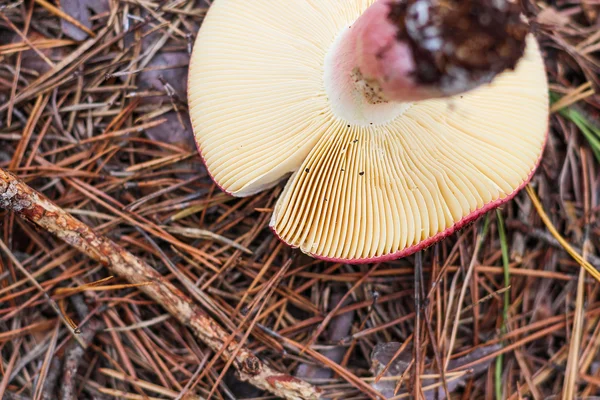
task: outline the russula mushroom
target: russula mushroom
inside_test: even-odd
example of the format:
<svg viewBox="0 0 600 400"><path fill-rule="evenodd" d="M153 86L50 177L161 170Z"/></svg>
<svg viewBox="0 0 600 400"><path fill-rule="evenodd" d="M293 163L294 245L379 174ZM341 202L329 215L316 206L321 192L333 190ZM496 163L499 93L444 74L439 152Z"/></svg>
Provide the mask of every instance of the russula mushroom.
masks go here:
<svg viewBox="0 0 600 400"><path fill-rule="evenodd" d="M548 87L542 58L536 39L527 31L517 6L506 0L287 0L214 0L196 39L192 56L188 92L191 118L199 150L212 178L228 194L245 197L271 187L292 174L275 206L270 227L285 242L317 258L350 262L371 262L404 257L434 243L491 209L509 200L529 181L541 157L548 129Z"/></svg>

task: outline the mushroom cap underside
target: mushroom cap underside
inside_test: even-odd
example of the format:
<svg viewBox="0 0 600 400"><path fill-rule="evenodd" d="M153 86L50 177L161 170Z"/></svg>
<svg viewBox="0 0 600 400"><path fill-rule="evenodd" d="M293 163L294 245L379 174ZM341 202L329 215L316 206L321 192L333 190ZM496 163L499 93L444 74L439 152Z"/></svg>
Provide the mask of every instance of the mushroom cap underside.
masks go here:
<svg viewBox="0 0 600 400"><path fill-rule="evenodd" d="M247 196L268 188L292 174L274 209L270 226L283 241L319 258L359 262L396 258L413 252L447 235L487 210L507 200L529 180L541 157L548 126L548 88L543 62L537 42L532 36L528 37L526 52L514 71L502 73L491 83L460 96L405 104L397 116L386 121L359 123L340 117L325 86L325 59L336 38L356 20L374 0L321 0L317 3L301 0L274 2L270 0L217 0L211 7L197 38L192 56L188 92L191 118L198 146L209 173L224 191L237 196Z"/></svg>

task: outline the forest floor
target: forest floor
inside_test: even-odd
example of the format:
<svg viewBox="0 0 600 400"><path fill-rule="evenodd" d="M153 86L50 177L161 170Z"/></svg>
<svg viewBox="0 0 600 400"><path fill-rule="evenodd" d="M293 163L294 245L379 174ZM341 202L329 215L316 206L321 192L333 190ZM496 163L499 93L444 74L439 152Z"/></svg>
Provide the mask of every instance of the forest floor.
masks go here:
<svg viewBox="0 0 600 400"><path fill-rule="evenodd" d="M524 0L524 8L544 52L553 103L548 144L540 166L529 187L502 208L416 256L376 265L346 265L315 261L280 243L267 227L280 186L248 198L233 198L221 192L208 176L195 147L187 113L186 86L191 44L207 10L207 2L190 0L60 0L4 1L0 1L0 165L92 229L104 240L112 240L133 255L143 268L152 268L165 278L164 293L156 293L152 280L128 275L125 267L108 270L102 255L90 258L46 231L8 212L0 213L0 399L268 399L276 395L346 399L376 398L378 391L406 399L422 385L422 398L507 399L586 398L600 393L600 300L598 282L580 266L599 270L600 225L597 218L600 207L600 97L594 93L599 87L600 3L592 0L551 2ZM376 383L377 368L394 358L387 374ZM186 304L194 303L194 313L185 316ZM176 305L171 294L185 301Z"/></svg>

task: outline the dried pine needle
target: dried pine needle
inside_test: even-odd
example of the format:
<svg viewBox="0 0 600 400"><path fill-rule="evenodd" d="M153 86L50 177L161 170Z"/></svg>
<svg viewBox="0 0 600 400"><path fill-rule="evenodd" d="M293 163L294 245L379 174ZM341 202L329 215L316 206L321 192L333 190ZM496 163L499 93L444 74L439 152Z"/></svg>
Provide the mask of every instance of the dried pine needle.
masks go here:
<svg viewBox="0 0 600 400"><path fill-rule="evenodd" d="M600 283L600 272L579 254L572 247L560 234L550 220L536 194L533 188L529 184L526 189L529 196L540 217L553 237L557 240L568 254L595 279Z"/></svg>

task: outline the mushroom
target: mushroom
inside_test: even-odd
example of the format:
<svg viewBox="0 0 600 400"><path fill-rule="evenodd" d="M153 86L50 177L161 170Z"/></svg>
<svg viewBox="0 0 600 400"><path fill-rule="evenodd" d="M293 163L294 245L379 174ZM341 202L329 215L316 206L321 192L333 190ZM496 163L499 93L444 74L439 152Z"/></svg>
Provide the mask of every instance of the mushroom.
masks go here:
<svg viewBox="0 0 600 400"><path fill-rule="evenodd" d="M531 178L541 158L548 127L548 88L542 57L536 40L527 30L517 5L505 0L291 0L216 0L209 10L195 42L191 61L188 93L191 119L198 148L212 178L221 189L234 196L250 196L290 177L275 206L269 226L281 240L316 258L354 263L390 260L408 255L430 245L512 198Z"/></svg>

